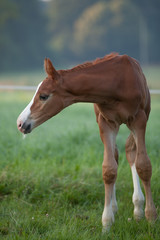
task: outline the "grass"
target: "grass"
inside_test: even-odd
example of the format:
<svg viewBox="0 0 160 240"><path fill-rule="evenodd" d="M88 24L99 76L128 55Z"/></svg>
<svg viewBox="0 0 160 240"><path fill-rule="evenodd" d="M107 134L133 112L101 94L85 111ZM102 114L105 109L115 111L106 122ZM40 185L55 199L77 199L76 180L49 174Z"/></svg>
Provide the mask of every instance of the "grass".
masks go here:
<svg viewBox="0 0 160 240"><path fill-rule="evenodd" d="M108 234L102 235L101 230L101 218L104 202L104 188L102 178L101 167L103 156L103 146L100 140L98 129L95 119L92 105L88 104L77 104L68 108L35 130L23 140L21 135L16 128L16 120L18 115L28 102L33 94L24 92L0 92L0 108L1 112L0 117L0 225L0 239L8 239L15 240L23 239L36 240L40 239L49 240L68 240L111 239L126 240L130 239L147 240L159 240L160 230L159 226L160 222L159 217L155 224L150 224L144 219L137 223L133 218L133 210L132 197L133 189L130 169L125 157L124 145L129 132L125 126L121 127L117 140L120 154L117 183L117 197L119 210L115 219L115 223ZM148 124L146 139L148 152L152 162L153 171L152 182L152 187L153 197L159 214L160 191L159 176L160 168L159 159L160 153L159 142L160 96L152 96L152 110Z"/></svg>

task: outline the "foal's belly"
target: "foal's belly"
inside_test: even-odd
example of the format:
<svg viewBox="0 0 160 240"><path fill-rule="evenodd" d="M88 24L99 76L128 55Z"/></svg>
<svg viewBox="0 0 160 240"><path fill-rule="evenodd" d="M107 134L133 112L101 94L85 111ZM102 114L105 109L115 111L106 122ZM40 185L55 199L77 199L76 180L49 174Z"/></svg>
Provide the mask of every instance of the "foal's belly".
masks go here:
<svg viewBox="0 0 160 240"><path fill-rule="evenodd" d="M112 121L118 124L119 125L123 124L122 123L126 124L133 119L134 119L140 107L140 102L138 103L136 103L136 99L135 101L132 101L132 103L128 102L125 103L121 102L116 102L113 104L97 104L98 108L100 112L106 120Z"/></svg>

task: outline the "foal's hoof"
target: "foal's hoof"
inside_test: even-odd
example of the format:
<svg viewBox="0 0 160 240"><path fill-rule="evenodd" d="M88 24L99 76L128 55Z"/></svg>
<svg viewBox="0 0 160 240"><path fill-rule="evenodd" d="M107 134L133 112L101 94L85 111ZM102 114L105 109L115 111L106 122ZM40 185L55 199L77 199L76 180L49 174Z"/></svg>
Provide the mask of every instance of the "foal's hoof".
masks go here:
<svg viewBox="0 0 160 240"><path fill-rule="evenodd" d="M112 222L109 222L104 224L103 222L102 233L102 234L106 233L107 231L108 233L112 225Z"/></svg>
<svg viewBox="0 0 160 240"><path fill-rule="evenodd" d="M144 204L144 197L142 194L141 199L134 198L136 199L133 200L134 206L134 219L137 221L141 220L144 216L144 212L143 208Z"/></svg>
<svg viewBox="0 0 160 240"><path fill-rule="evenodd" d="M140 221L144 216L144 212L143 209L135 209L134 212L134 218L136 221Z"/></svg>
<svg viewBox="0 0 160 240"><path fill-rule="evenodd" d="M104 233L109 232L110 228L111 228L112 224L114 221L114 215L113 217L109 219L105 219L105 221L103 218L102 223L103 227L102 228L102 233Z"/></svg>
<svg viewBox="0 0 160 240"><path fill-rule="evenodd" d="M146 218L149 222L155 222L157 218L157 212L155 206L153 208L149 210L145 210L145 214Z"/></svg>
<svg viewBox="0 0 160 240"><path fill-rule="evenodd" d="M103 225L102 233L104 233L108 231L109 231L111 226L114 221L114 215L112 210L112 206L108 206L110 207L105 207L102 215L102 227Z"/></svg>

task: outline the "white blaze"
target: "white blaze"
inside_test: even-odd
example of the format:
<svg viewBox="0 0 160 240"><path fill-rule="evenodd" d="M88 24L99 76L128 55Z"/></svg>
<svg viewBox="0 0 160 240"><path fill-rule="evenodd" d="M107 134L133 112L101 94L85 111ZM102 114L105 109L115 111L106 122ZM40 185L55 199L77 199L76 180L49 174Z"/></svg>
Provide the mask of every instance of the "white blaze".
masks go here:
<svg viewBox="0 0 160 240"><path fill-rule="evenodd" d="M38 86L34 95L32 99L25 109L23 110L18 119L18 121L22 122L23 123L27 120L30 115L31 111L32 110L30 110L32 105L34 101L35 96L39 89L42 83L42 81Z"/></svg>

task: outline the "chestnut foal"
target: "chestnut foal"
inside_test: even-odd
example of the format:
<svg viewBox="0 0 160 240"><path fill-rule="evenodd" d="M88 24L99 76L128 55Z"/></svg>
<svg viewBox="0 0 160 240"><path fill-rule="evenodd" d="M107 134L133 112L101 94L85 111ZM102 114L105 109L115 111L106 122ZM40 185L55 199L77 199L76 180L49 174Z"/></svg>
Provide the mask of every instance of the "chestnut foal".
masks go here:
<svg viewBox="0 0 160 240"><path fill-rule="evenodd" d="M103 177L105 188L105 203L102 218L102 222L104 230L108 229L114 221L114 215L117 210L117 205L115 193L115 183L117 175L118 159L118 151L116 147L116 136L119 130L119 126L123 123L127 125L131 132L126 143L126 156L131 168L134 188L133 198L134 210L134 216L138 221L143 215L143 211L144 197L140 187L139 178L143 181L146 199L145 214L147 220L155 220L157 215L155 207L152 199L150 183L152 171L150 160L147 154L145 144L145 134L146 126L150 111L150 96L145 77L138 62L134 59L126 55L119 56L115 52L100 59L80 65L69 70L62 70L56 71L49 59L44 59L45 70L48 76L44 81L40 83L34 96L29 104L19 116L17 122L18 129L25 134L30 133L33 129L58 113L65 108L74 103L81 102L89 102L94 103L94 107L101 138L104 145L104 157L102 166L103 172Z"/></svg>

